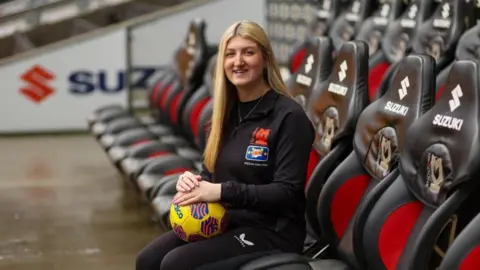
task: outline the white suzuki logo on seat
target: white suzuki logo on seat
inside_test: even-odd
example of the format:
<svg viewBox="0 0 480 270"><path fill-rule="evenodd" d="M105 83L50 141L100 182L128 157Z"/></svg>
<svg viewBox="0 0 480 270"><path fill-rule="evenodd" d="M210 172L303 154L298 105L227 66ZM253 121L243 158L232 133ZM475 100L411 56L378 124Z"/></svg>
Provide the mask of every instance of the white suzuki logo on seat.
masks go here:
<svg viewBox="0 0 480 270"><path fill-rule="evenodd" d="M351 12L354 13L358 13L360 10L361 5L359 1L356 1L352 3L352 5Z"/></svg>
<svg viewBox="0 0 480 270"><path fill-rule="evenodd" d="M408 76L401 81L401 87L398 91L400 100L401 100L408 94L407 89L410 85Z"/></svg>
<svg viewBox="0 0 480 270"><path fill-rule="evenodd" d="M390 11L390 5L387 3L386 3L381 7L380 14L383 17L387 17Z"/></svg>
<svg viewBox="0 0 480 270"><path fill-rule="evenodd" d="M312 67L313 64L315 60L314 59L313 55L311 55L307 58L307 62L305 66L305 72L308 73L311 71Z"/></svg>
<svg viewBox="0 0 480 270"><path fill-rule="evenodd" d="M346 77L346 71L348 70L348 66L346 60L345 60L341 63L340 67L340 71L338 73L339 79L341 83Z"/></svg>
<svg viewBox="0 0 480 270"><path fill-rule="evenodd" d="M445 3L442 7L442 9L441 14L444 19L447 19L449 17L450 13L450 5L447 3Z"/></svg>
<svg viewBox="0 0 480 270"><path fill-rule="evenodd" d="M418 8L416 4L415 4L411 6L408 13L408 17L411 19L415 18L416 14L417 14Z"/></svg>
<svg viewBox="0 0 480 270"><path fill-rule="evenodd" d="M460 97L464 96L460 86L461 85L457 85L452 91L451 93L452 95L452 99L449 100L450 111L452 112L457 108L460 106Z"/></svg>
<svg viewBox="0 0 480 270"><path fill-rule="evenodd" d="M322 9L323 8L325 10L330 10L331 8L331 0L325 0L323 3Z"/></svg>
<svg viewBox="0 0 480 270"><path fill-rule="evenodd" d="M235 236L237 235L233 236L239 241L242 246L242 247L249 246L254 246L254 243L250 241L245 239L245 233L243 233L239 236Z"/></svg>

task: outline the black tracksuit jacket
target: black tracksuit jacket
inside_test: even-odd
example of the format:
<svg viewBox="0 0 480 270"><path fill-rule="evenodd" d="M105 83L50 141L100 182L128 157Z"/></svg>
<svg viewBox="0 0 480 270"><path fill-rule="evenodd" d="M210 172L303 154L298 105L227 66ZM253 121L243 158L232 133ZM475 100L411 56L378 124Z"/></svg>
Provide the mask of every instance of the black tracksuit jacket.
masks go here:
<svg viewBox="0 0 480 270"><path fill-rule="evenodd" d="M221 202L225 203L229 217L229 226L246 226L259 228L272 233L276 239L272 239L289 251L300 251L303 246L306 234L305 225L305 196L304 189L309 155L315 136L314 128L300 105L290 98L270 90L247 117L240 122L237 105L243 112L242 119L258 101L243 103L237 102L232 108L227 124L224 128L224 134L214 173L210 173L204 169L201 174L206 180L222 184L221 191Z"/></svg>

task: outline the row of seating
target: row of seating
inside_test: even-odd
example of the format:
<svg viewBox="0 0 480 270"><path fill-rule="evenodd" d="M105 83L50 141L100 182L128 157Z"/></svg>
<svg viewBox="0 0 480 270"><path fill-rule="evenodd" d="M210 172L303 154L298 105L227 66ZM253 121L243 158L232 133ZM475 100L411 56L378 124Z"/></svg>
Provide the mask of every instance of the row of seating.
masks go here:
<svg viewBox="0 0 480 270"><path fill-rule="evenodd" d="M125 176L132 181L144 197L156 207L162 205L162 209L157 211L163 222L159 222L165 230L170 229L168 220L171 198L175 192L176 180L180 174L187 170L198 172L201 168L201 155L206 143L206 124L210 118L213 106L212 93L212 85L217 49L216 45L207 44L205 37L206 21L198 19L191 22L184 43L175 53L172 68L166 70L162 76L152 89L149 102L152 114L146 119L139 119L132 116L129 112L118 106L103 108L93 114L89 121L92 131L109 155L110 159ZM167 198L156 195L167 194Z"/></svg>
<svg viewBox="0 0 480 270"><path fill-rule="evenodd" d="M480 151L478 143L479 62L471 60L456 61L450 70L443 94L435 101L435 60L430 56L419 54L411 54L402 60L387 92L369 104L365 69L368 64L366 44L360 40L343 44L329 77L310 93L315 106L307 106L307 113L318 115L320 128L317 144L329 149L317 166L307 187L307 219L311 234L318 243L303 255L293 254L272 255L249 263L240 269L327 269L435 269L442 260L442 256L449 248L451 239L474 215L470 209L476 200L479 189L475 177L479 163L475 155ZM344 78L341 74L342 65L350 70ZM458 97L458 103L450 106L452 95Z"/></svg>
<svg viewBox="0 0 480 270"><path fill-rule="evenodd" d="M419 249L417 244L421 225L436 221L441 230L427 232L438 234L420 244L426 254L416 269L427 269L425 262L429 263L433 247L429 249L446 223L432 217L448 202L455 205L447 211L465 209L458 205L468 200L475 188L460 189L461 200L451 202L452 194L457 194L456 176L447 184L438 186L438 190L445 188L450 197L437 200L431 198L422 186L433 186L430 182L439 177L438 168L450 167L443 180L451 178L451 171L474 172L475 146L467 144L469 135L475 137L477 122L464 123L468 118L476 121L478 117L465 115L446 116L446 104L451 97L450 91L463 100L476 104L476 95L478 74L476 65L465 60L478 58L472 51L478 44L478 26L464 33L468 26L459 14L458 9L472 10L464 1L444 1L443 5L449 3L451 29L437 29L434 21L444 17L442 4L420 20L412 19L412 6L420 4L435 6L433 1L413 2L404 9L401 17L389 18L385 32L396 30L397 35L386 34L377 53L385 56L394 51L396 55L410 55L390 62L391 67L379 73L369 46L360 41L344 43L337 49L333 37L309 38L302 46L304 56L296 71L287 83L296 99L303 104L318 133L309 168L309 180L306 185L308 230L315 243L305 250L306 257L284 256L264 259L245 266L245 269L270 269L276 265L318 265L328 263L346 266L341 261L349 265L348 269L406 268ZM152 90L151 104L154 121L141 121L130 116L128 112L118 107L101 108L89 118L92 129L118 168L130 178L161 216L160 222L168 230L168 211L178 175L185 170L198 170L205 137L205 126L211 113L211 82L216 50L207 46L203 35L204 23L195 20L192 25L185 43L175 55L174 65ZM414 158L404 158L409 149L404 137L420 139L426 137L433 141L412 144L423 152L422 144L445 141L449 155L469 168L453 166L441 147L431 148L427 167L425 152L415 153ZM434 60L424 55L433 46L422 36L428 33L432 40L441 40L444 45ZM401 205L401 200L392 205L388 199L399 192L412 203L399 212L386 208ZM408 50L393 46L395 38L409 32L409 44L420 44ZM441 130L425 130L431 126L423 120L439 114L440 118L435 118ZM411 180L413 174L429 167L429 179ZM325 257L336 258L340 261L310 260L318 257L319 251ZM400 213L400 219L387 219L389 212ZM398 221L410 216L410 227ZM393 4L404 1L384 1L379 10L387 3ZM456 134L463 134L461 140L452 138ZM362 23L362 29L368 20L375 21L376 15ZM362 239L374 239L367 246ZM380 82L377 87L372 86L375 78ZM455 78L461 89L454 88ZM477 105L466 106L468 112ZM403 162L411 167L396 166ZM426 168L419 169L419 160ZM435 94L439 98L433 107ZM406 175L403 170L408 167L410 171ZM330 252L324 253L327 243ZM458 156L459 150L467 154ZM343 12L342 20L348 23ZM466 86L472 93L468 95ZM448 90L442 95L442 89Z"/></svg>

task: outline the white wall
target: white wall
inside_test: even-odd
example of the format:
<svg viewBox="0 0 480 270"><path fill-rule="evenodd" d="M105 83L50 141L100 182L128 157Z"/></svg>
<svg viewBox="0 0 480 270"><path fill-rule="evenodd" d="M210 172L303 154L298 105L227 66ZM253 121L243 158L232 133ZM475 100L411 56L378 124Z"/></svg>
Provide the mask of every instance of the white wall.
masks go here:
<svg viewBox="0 0 480 270"><path fill-rule="evenodd" d="M218 44L222 34L232 23L241 20L251 20L258 23L266 29L265 8L264 0L219 0L211 3L192 8L192 9L161 18L156 21L148 22L147 24L134 26L131 33L132 41L130 49L132 62L133 65L162 65L169 64L172 58L174 50L177 48L185 37L191 20L195 18L202 18L206 20L206 27L207 39L209 43Z"/></svg>

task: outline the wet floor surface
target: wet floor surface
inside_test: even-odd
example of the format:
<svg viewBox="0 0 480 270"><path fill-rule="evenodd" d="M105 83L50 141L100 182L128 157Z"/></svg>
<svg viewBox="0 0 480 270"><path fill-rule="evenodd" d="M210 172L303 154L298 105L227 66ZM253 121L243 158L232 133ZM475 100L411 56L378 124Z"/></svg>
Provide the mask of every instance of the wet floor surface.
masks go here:
<svg viewBox="0 0 480 270"><path fill-rule="evenodd" d="M65 270L97 270L114 269L119 270L134 269L134 261L136 253L160 232L150 220L150 210L121 178L93 138L87 135L57 137L29 137L0 139L0 269L17 270L31 269L42 270L60 269Z"/></svg>

